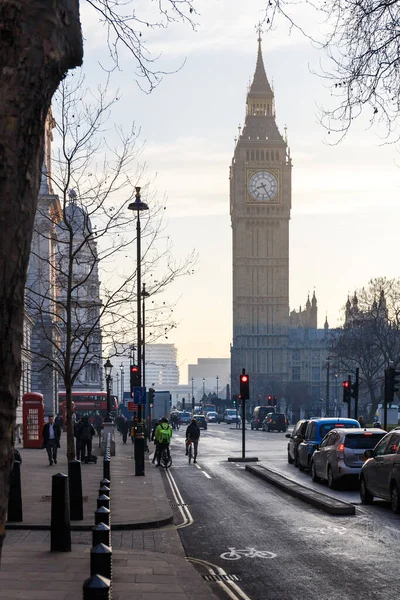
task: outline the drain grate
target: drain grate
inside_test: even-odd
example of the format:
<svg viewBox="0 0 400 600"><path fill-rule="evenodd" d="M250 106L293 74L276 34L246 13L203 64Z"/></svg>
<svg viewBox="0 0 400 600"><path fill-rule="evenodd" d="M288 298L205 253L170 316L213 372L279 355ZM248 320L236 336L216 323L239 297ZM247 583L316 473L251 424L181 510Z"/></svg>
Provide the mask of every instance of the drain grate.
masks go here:
<svg viewBox="0 0 400 600"><path fill-rule="evenodd" d="M170 506L174 507L185 506L189 506L189 504L183 503L171 503Z"/></svg>
<svg viewBox="0 0 400 600"><path fill-rule="evenodd" d="M241 577L239 575L231 574L224 575L220 575L214 574L216 575L207 574L209 575L202 575L203 579L207 581L213 582L220 581L241 581Z"/></svg>

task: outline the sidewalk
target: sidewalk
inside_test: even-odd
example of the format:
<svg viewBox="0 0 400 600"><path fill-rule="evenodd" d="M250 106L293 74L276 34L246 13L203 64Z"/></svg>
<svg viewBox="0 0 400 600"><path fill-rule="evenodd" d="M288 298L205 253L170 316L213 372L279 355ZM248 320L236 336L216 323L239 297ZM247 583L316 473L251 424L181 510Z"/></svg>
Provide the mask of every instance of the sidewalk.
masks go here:
<svg viewBox="0 0 400 600"><path fill-rule="evenodd" d="M111 458L111 508L113 563L113 600L216 600L210 587L192 565L186 561L178 533L172 523L173 516L164 487L161 471L146 461L146 476L134 477L133 447L129 439L124 446L120 436L116 433L116 456ZM49 467L45 450L21 449L22 461L23 524L8 524L0 572L0 600L42 600L50 595L53 600L79 600L82 596L82 584L90 575L91 528L93 527L99 483L102 478L102 459L95 464L82 465L84 504L84 522L72 522L72 551L68 553L49 552L50 545L51 475L60 472L67 473L67 462L65 456L65 438L63 433L58 464Z"/></svg>

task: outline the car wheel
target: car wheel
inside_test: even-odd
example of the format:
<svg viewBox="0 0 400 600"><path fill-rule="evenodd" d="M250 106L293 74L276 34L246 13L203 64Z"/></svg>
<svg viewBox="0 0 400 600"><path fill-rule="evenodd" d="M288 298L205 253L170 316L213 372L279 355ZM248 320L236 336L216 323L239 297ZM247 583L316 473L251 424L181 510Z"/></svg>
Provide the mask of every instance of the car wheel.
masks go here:
<svg viewBox="0 0 400 600"><path fill-rule="evenodd" d="M315 463L312 460L311 465L311 477L313 482L319 482L320 480L320 479L317 474L316 471Z"/></svg>
<svg viewBox="0 0 400 600"><path fill-rule="evenodd" d="M369 491L367 487L366 482L364 477L362 477L360 483L360 497L362 504L368 505L373 503L373 496Z"/></svg>
<svg viewBox="0 0 400 600"><path fill-rule="evenodd" d="M331 466L329 464L327 474L327 479L329 488L334 490L337 489L338 483L336 479L334 478Z"/></svg>
<svg viewBox="0 0 400 600"><path fill-rule="evenodd" d="M392 510L395 514L399 514L400 512L400 496L399 489L396 483L394 482L392 483L391 492L391 506Z"/></svg>
<svg viewBox="0 0 400 600"><path fill-rule="evenodd" d="M288 462L289 464L293 464L294 462L294 461L291 456L289 450L288 451Z"/></svg>

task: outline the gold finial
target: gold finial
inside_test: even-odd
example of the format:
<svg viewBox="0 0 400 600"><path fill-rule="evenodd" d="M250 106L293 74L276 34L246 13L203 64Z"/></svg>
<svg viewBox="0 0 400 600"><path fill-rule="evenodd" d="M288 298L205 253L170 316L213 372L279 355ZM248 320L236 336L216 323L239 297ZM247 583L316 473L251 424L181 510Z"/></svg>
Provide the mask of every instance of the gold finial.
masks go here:
<svg viewBox="0 0 400 600"><path fill-rule="evenodd" d="M262 39L261 36L262 32L263 34L262 24L260 21L255 27L258 34L258 43L261 44Z"/></svg>

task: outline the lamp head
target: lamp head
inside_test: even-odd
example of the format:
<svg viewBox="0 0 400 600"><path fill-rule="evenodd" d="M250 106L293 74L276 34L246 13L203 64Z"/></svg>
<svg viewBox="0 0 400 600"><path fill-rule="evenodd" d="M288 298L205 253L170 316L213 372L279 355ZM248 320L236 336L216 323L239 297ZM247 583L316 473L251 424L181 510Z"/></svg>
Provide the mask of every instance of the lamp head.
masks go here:
<svg viewBox="0 0 400 600"><path fill-rule="evenodd" d="M113 366L108 358L106 362L104 365L104 369L106 377L107 377L111 376L111 374Z"/></svg>
<svg viewBox="0 0 400 600"><path fill-rule="evenodd" d="M129 204L128 209L131 210L141 211L148 210L148 205L145 203L141 201L140 190L142 189L139 187L135 187L136 193L135 201Z"/></svg>

